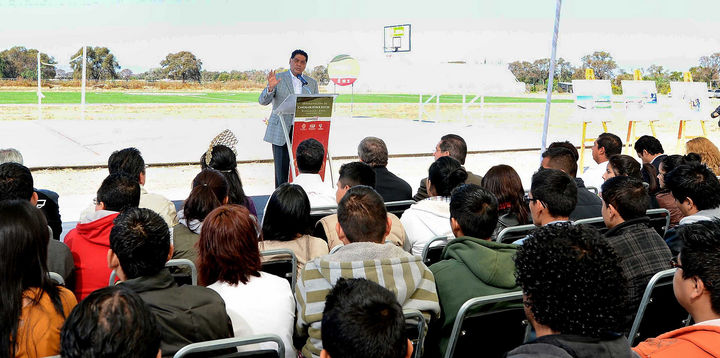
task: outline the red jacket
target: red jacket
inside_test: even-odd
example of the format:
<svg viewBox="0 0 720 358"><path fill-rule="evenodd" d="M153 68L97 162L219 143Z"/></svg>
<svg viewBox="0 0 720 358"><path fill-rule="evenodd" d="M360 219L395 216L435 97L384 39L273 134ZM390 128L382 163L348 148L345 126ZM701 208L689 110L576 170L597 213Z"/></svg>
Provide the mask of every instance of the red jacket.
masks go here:
<svg viewBox="0 0 720 358"><path fill-rule="evenodd" d="M632 349L642 357L647 358L678 357L720 357L720 326L696 325L675 330L647 340Z"/></svg>
<svg viewBox="0 0 720 358"><path fill-rule="evenodd" d="M79 302L93 291L108 285L109 278L112 270L108 268L107 255L108 249L110 248L109 241L110 232L113 226L113 221L120 213L114 213L88 223L80 223L66 235L64 242L69 247L72 254L75 265L75 287L74 292Z"/></svg>

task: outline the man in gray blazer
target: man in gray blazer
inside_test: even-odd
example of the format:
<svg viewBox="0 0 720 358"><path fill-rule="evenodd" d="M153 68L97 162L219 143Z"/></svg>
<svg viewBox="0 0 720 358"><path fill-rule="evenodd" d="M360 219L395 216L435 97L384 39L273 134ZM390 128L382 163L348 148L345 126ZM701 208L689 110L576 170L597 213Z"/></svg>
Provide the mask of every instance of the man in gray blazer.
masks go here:
<svg viewBox="0 0 720 358"><path fill-rule="evenodd" d="M275 112L277 108L290 94L318 94L317 82L313 79L302 75L307 65L308 55L304 50L294 50L289 61L290 70L276 74L273 70L267 76L268 84L259 97L258 102L262 105L269 105L272 101L272 110L263 140L272 144L275 172L275 183L276 187L288 181L289 169L289 157L286 140L280 122L281 118L287 127L289 136L292 137L293 115L280 115Z"/></svg>

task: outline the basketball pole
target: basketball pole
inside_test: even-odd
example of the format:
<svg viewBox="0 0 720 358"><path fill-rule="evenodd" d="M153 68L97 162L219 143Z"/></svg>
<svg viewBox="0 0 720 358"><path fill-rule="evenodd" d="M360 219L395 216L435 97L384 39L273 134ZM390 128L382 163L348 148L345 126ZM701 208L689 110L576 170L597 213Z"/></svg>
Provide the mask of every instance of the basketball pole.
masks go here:
<svg viewBox="0 0 720 358"><path fill-rule="evenodd" d="M556 64L556 55L559 26L562 0L557 0L553 35L552 42L552 48L550 62L550 66L548 78L547 93L542 135L541 150L543 153L546 149L547 145L547 137L551 104L554 75Z"/></svg>

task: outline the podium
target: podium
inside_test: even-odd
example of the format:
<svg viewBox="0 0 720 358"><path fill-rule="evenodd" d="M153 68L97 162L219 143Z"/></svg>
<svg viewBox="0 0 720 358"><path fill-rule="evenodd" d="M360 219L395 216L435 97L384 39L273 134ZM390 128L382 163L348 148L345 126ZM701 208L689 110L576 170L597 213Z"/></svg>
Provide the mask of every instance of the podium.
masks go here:
<svg viewBox="0 0 720 358"><path fill-rule="evenodd" d="M331 122L333 105L334 100L338 94L292 94L287 97L278 107L275 112L281 116L280 122L287 145L290 162L291 163L289 177L290 182L294 181L298 173L297 165L294 155L298 144L306 139L313 138L319 141L325 147L326 155L326 160L330 167L331 182L332 180L332 159L329 148L329 134ZM293 116L293 133L292 137L293 141L290 140L290 134L283 116ZM321 177L324 181L325 163L324 161L320 173Z"/></svg>

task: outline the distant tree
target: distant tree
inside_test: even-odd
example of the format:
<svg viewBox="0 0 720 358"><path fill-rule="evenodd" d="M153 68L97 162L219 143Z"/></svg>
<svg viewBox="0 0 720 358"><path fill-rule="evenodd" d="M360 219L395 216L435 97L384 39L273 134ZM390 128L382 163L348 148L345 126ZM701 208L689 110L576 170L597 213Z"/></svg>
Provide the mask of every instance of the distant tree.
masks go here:
<svg viewBox="0 0 720 358"><path fill-rule="evenodd" d="M575 72L575 67L571 63L567 61L562 58L558 58L556 64L556 73L555 75L558 80L562 82L568 82L572 80L573 73Z"/></svg>
<svg viewBox="0 0 720 358"><path fill-rule="evenodd" d="M720 52L717 52L709 56L702 56L699 60L700 67L707 68L708 80L716 80L720 78Z"/></svg>
<svg viewBox="0 0 720 358"><path fill-rule="evenodd" d="M97 47L87 46L87 78L93 80L107 80L116 79L119 77L117 71L121 68L114 56L107 47ZM73 70L73 78L78 79L82 78L82 47L70 58L76 58L70 62L71 67Z"/></svg>
<svg viewBox="0 0 720 358"><path fill-rule="evenodd" d="M645 76L643 76L649 80L667 79L668 75L667 71L664 69L662 65L656 65L654 64L650 66L643 72L645 72Z"/></svg>
<svg viewBox="0 0 720 358"><path fill-rule="evenodd" d="M613 59L610 53L603 51L596 51L591 54L582 57L582 66L583 70L589 68L593 69L596 79L613 79L613 71L617 68L617 64Z"/></svg>
<svg viewBox="0 0 720 358"><path fill-rule="evenodd" d="M38 49L28 49L22 46L16 46L7 50L0 52L0 62L4 63L2 70L2 77L15 78L19 77L32 79L37 77L37 59ZM54 78L56 74L55 66L42 66L42 78ZM57 64L54 58L44 53L40 53L41 62L48 64Z"/></svg>
<svg viewBox="0 0 720 358"><path fill-rule="evenodd" d="M673 71L669 73L668 77L669 81L682 81L683 77L683 73L679 71Z"/></svg>
<svg viewBox="0 0 720 358"><path fill-rule="evenodd" d="M165 59L160 62L160 64L165 72L167 77L168 78L185 82L189 80L200 82L202 81L201 73L202 61L188 51L180 51L182 52L168 54Z"/></svg>
<svg viewBox="0 0 720 358"><path fill-rule="evenodd" d="M694 66L689 69L689 71L692 75L694 82L710 82L713 78L713 72L712 68L708 67L698 66Z"/></svg>
<svg viewBox="0 0 720 358"><path fill-rule="evenodd" d="M133 72L129 69L122 69L124 70L120 71L119 76L121 79L126 80L126 81L132 79L130 78L134 75Z"/></svg>
<svg viewBox="0 0 720 358"><path fill-rule="evenodd" d="M151 68L151 69L144 73L142 77L147 81L157 81L162 79L165 78L165 72L163 69L159 68Z"/></svg>
<svg viewBox="0 0 720 358"><path fill-rule="evenodd" d="M327 70L326 66L322 65L318 65L320 66L315 66L312 70L310 74L310 78L311 77L317 81L319 85L326 85L329 83L330 79Z"/></svg>
<svg viewBox="0 0 720 358"><path fill-rule="evenodd" d="M72 78L72 73L65 71L61 69L56 69L56 74L55 78L58 79L67 79Z"/></svg>
<svg viewBox="0 0 720 358"><path fill-rule="evenodd" d="M611 80L611 84L612 90L614 94L618 94L622 93L622 82L626 80L630 80L630 81L634 79L634 77L633 73L628 73L624 70L620 70L618 74L615 78Z"/></svg>

